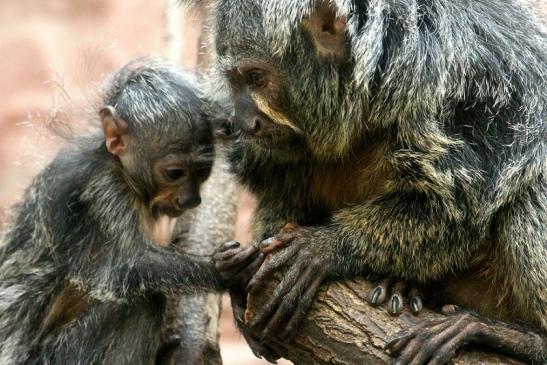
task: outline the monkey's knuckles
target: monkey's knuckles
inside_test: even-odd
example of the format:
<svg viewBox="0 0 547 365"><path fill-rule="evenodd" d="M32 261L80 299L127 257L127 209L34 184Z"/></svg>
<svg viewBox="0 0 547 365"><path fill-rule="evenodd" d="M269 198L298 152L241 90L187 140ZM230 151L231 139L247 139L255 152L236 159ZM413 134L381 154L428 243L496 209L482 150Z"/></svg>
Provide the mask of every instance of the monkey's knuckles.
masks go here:
<svg viewBox="0 0 547 365"><path fill-rule="evenodd" d="M275 235L264 240L259 244L260 249L263 253L267 254L275 251L288 245L292 243L296 240L309 240L311 235L306 228L297 225L293 223L287 223L281 230L279 234Z"/></svg>

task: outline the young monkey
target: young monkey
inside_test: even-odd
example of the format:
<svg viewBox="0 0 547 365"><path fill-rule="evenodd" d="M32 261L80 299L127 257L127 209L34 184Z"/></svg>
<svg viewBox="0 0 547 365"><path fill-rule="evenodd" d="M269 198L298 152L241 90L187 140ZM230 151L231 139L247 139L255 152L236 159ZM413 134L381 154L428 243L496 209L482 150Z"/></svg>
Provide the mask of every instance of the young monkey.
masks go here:
<svg viewBox="0 0 547 365"><path fill-rule="evenodd" d="M211 261L182 254L156 239L157 226L180 216L184 211L200 204L200 186L210 175L214 153L211 121L217 117L216 109L202 93L193 75L176 71L162 61L146 58L133 61L111 76L99 114L103 133L71 145L60 153L31 183L22 202L15 207L13 222L4 233L0 253L0 364L151 364L162 350L160 329L166 294L175 289L191 292L221 289L222 285Z"/></svg>

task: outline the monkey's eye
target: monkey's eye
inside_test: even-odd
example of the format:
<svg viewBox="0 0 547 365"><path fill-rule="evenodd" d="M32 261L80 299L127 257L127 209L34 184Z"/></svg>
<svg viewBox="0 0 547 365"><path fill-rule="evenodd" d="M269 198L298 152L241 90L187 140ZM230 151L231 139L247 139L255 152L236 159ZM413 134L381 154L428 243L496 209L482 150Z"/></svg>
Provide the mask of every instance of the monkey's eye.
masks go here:
<svg viewBox="0 0 547 365"><path fill-rule="evenodd" d="M167 179L171 181L175 181L178 180L186 175L186 173L183 169L174 167L172 168L166 168L164 172L165 175Z"/></svg>
<svg viewBox="0 0 547 365"><path fill-rule="evenodd" d="M266 76L264 71L257 69L252 69L248 74L248 79L247 77L248 83L249 85L255 88L262 88L266 85L267 81Z"/></svg>

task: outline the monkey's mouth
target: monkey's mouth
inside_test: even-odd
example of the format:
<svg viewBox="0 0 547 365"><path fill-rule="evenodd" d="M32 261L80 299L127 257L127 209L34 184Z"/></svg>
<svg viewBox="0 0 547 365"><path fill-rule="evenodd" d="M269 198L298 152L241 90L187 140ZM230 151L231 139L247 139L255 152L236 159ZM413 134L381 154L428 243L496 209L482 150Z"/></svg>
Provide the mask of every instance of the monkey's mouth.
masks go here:
<svg viewBox="0 0 547 365"><path fill-rule="evenodd" d="M187 209L180 208L174 205L168 204L157 204L152 207L153 213L154 211L154 216L158 217L163 216L167 216L171 218L177 218L181 216L186 210Z"/></svg>
<svg viewBox="0 0 547 365"><path fill-rule="evenodd" d="M292 135L274 135L266 137L259 137L247 135L243 135L242 138L245 142L254 145L259 148L270 151L292 151L299 150L305 145L303 140L300 136Z"/></svg>

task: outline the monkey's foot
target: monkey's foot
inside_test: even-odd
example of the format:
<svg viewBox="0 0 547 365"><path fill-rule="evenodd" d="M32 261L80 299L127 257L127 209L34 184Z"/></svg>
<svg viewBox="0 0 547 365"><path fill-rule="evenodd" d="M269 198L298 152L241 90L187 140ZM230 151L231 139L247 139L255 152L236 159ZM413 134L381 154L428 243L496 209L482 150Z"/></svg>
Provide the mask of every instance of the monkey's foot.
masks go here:
<svg viewBox="0 0 547 365"><path fill-rule="evenodd" d="M439 320L422 322L412 329L399 334L384 347L387 353L398 358L393 363L399 365L405 364L418 365L426 364L431 365L440 365L448 363L455 355L458 350L467 345L478 345L491 348L532 364L543 364L547 358L547 336L543 333L537 332L531 329L490 319L482 318L473 312L460 312L458 306L448 305L443 307L443 312L447 317Z"/></svg>
<svg viewBox="0 0 547 365"><path fill-rule="evenodd" d="M417 314L423 309L423 305L422 294L416 285L407 285L407 283L402 281L396 281L390 278L385 278L379 282L369 294L368 301L372 306L378 306L384 304L387 298L387 311L393 315L400 315L406 303L409 307L412 313Z"/></svg>
<svg viewBox="0 0 547 365"><path fill-rule="evenodd" d="M215 266L225 284L230 287L245 288L248 282L256 272L264 260L265 254L261 253L256 244L248 247L242 247L237 241L231 241L224 244L218 248L214 256Z"/></svg>
<svg viewBox="0 0 547 365"><path fill-rule="evenodd" d="M385 346L386 352L393 356L398 356L393 364L400 365L406 364L419 365L423 364L434 365L440 365L448 363L455 355L460 348L471 343L476 343L480 336L484 335L484 328L486 325L481 318L470 312L455 313L454 306L444 306L443 313L453 313L443 319L432 321L424 321L411 330L402 332Z"/></svg>

